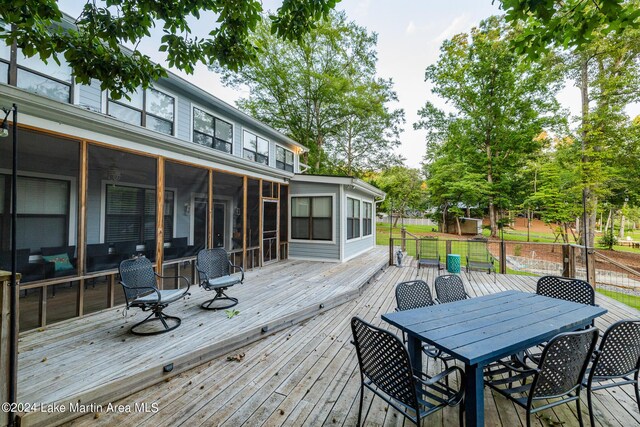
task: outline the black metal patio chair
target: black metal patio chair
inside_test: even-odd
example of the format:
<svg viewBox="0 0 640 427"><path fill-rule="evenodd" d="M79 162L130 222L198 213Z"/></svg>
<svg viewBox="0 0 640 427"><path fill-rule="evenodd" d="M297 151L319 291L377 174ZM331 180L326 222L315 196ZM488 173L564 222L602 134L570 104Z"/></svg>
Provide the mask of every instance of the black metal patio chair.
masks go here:
<svg viewBox="0 0 640 427"><path fill-rule="evenodd" d="M436 301L439 303L446 303L458 301L470 298L470 297L466 292L462 279L456 275L445 275L436 277L435 281Z"/></svg>
<svg viewBox="0 0 640 427"><path fill-rule="evenodd" d="M433 299L428 284L422 280L400 282L396 287L395 292L397 306L395 311L401 311L436 305L436 303ZM431 345L423 343L422 350L428 357L441 360L446 368L448 368L448 362L454 358ZM407 343L405 335L403 332L403 342Z"/></svg>
<svg viewBox="0 0 640 427"><path fill-rule="evenodd" d="M463 424L463 402L465 377L462 369L453 366L431 377L421 372L416 372L412 367L408 353L401 340L390 332L372 325L357 317L352 317L351 325L359 366L361 378L358 426L362 425L364 389L368 389L391 405L403 415L417 425L421 425L421 420L431 414L447 406L459 405L459 422ZM458 390L452 388L442 380L457 373L459 374Z"/></svg>
<svg viewBox="0 0 640 427"><path fill-rule="evenodd" d="M595 305L595 292L592 286L587 282L578 279L555 276L544 276L538 279L536 287L536 294L549 297L578 303L588 305ZM527 358L531 359L535 365L539 362L544 343L525 352L524 355L517 355L521 365L525 365ZM595 319L591 325L595 326Z"/></svg>
<svg viewBox="0 0 640 427"><path fill-rule="evenodd" d="M441 262L439 252L439 243L437 238L423 238L419 240L418 267L419 270L422 267L436 267L439 275L441 267Z"/></svg>
<svg viewBox="0 0 640 427"><path fill-rule="evenodd" d="M592 403L592 391L632 384L635 392L636 403L640 412L639 374L640 370L640 320L622 320L611 325L605 332L598 348L594 353L593 363L588 372L583 384L586 387L590 420L591 425L594 426L594 413Z"/></svg>
<svg viewBox="0 0 640 427"><path fill-rule="evenodd" d="M584 376L590 359L596 344L598 333L596 328L591 328L582 331L559 334L548 342L543 351L538 366L531 369L511 369L507 376L496 379L485 379L485 384L501 394L526 410L527 426L531 425L531 414L562 404L576 401L579 425L583 426L580 404L580 393ZM552 400L535 407L534 404L544 400Z"/></svg>
<svg viewBox="0 0 640 427"><path fill-rule="evenodd" d="M213 290L216 293L214 298L206 301L201 304L201 308L213 310L226 309L234 306L238 303L238 299L226 295L225 292L228 288L236 284L242 284L244 280L244 269L231 263L226 251L222 248L213 248L211 249L204 249L198 252L196 264L196 268L198 272L200 286L209 291ZM229 301L222 306L218 304L219 301ZM231 273L231 269L239 270L239 273Z"/></svg>
<svg viewBox="0 0 640 427"><path fill-rule="evenodd" d="M120 282L124 290L127 308L137 307L145 311L152 311L147 317L130 328L131 333L138 335L152 335L170 331L178 327L182 321L178 317L166 315L163 311L165 307L189 294L190 283L184 276L171 277L167 276L161 276L154 272L152 263L144 256L134 258L122 261L119 266ZM157 286L157 278L180 278L186 282L187 287L182 289L160 290ZM141 326L156 320L162 324L163 329L153 329L147 330Z"/></svg>
<svg viewBox="0 0 640 427"><path fill-rule="evenodd" d="M578 303L589 305L595 305L595 292L592 286L587 282L582 280L556 276L544 276L537 280L536 294Z"/></svg>

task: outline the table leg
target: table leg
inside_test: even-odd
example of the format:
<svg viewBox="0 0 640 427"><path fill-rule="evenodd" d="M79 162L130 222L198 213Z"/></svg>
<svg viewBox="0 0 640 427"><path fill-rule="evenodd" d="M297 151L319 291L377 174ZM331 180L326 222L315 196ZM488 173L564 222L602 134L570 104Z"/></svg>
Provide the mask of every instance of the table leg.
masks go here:
<svg viewBox="0 0 640 427"><path fill-rule="evenodd" d="M483 367L477 364L475 365L465 365L466 380L465 391L465 409L466 413L465 418L465 425L468 427L480 427L484 426L484 390Z"/></svg>
<svg viewBox="0 0 640 427"><path fill-rule="evenodd" d="M422 353L421 342L419 339L409 336L408 337L408 349L409 355L413 369L418 372L422 372Z"/></svg>

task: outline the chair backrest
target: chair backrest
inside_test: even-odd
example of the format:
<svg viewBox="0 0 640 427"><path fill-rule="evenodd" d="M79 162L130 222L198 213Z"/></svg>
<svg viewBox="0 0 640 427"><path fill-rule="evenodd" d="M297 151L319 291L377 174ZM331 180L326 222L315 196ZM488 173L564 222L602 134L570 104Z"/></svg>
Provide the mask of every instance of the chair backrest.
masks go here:
<svg viewBox="0 0 640 427"><path fill-rule="evenodd" d="M418 408L415 381L413 377L411 365L407 351L399 338L386 330L374 326L354 316L351 321L351 326L361 375L367 378L380 390L396 400L411 408Z"/></svg>
<svg viewBox="0 0 640 427"><path fill-rule="evenodd" d="M396 287L395 292L397 306L396 310L400 311L423 307L435 305L428 284L422 280L400 282Z"/></svg>
<svg viewBox="0 0 640 427"><path fill-rule="evenodd" d="M536 293L540 295L588 305L595 305L595 294L594 290L589 283L578 279L574 279L555 276L544 276L539 279L537 283Z"/></svg>
<svg viewBox="0 0 640 427"><path fill-rule="evenodd" d="M424 259L439 259L439 248L438 250L439 243L437 238L421 238L420 241L420 247L419 258Z"/></svg>
<svg viewBox="0 0 640 427"><path fill-rule="evenodd" d="M615 323L608 328L605 332L599 347L600 352L595 360L591 375L601 377L618 377L629 374L640 368L640 320L623 320Z"/></svg>
<svg viewBox="0 0 640 427"><path fill-rule="evenodd" d="M435 278L435 288L437 300L441 303L447 303L466 299L467 295L461 278L456 275L445 275Z"/></svg>
<svg viewBox="0 0 640 427"><path fill-rule="evenodd" d="M581 331L559 334L548 342L543 351L539 365L539 372L534 380L529 397L530 401L534 399L542 399L553 396L562 396L579 387L581 383L597 341L598 331L595 327Z"/></svg>
<svg viewBox="0 0 640 427"><path fill-rule="evenodd" d="M119 271L125 294L127 302L132 301L138 297L149 293L157 286L156 277L153 269L153 265L150 260L143 256L129 259L120 262Z"/></svg>
<svg viewBox="0 0 640 427"><path fill-rule="evenodd" d="M488 241L484 239L475 239L467 241L467 257L469 261L478 262L491 262L491 255L488 249Z"/></svg>
<svg viewBox="0 0 640 427"><path fill-rule="evenodd" d="M199 273L202 272L210 279L230 275L230 264L228 256L224 248L212 248L210 249L204 249L198 252L197 259L197 269Z"/></svg>
<svg viewBox="0 0 640 427"><path fill-rule="evenodd" d="M17 271L20 272L29 264L30 249L26 249L17 249ZM2 270L11 271L11 250L5 250L0 252L0 269Z"/></svg>

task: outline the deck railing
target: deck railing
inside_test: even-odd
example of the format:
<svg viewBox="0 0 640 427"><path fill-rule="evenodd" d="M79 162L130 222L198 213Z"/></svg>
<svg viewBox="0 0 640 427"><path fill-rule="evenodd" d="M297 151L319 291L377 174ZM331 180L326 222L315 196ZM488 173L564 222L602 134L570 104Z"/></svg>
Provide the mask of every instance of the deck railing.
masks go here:
<svg viewBox="0 0 640 427"><path fill-rule="evenodd" d="M589 281L598 291L613 297L633 307L640 308L640 267L640 254L633 254L591 249L585 251L583 246L570 244L492 240L485 240L488 251L493 258L497 273L540 276L549 275L587 279L587 266L589 270ZM419 258L420 254L420 237L406 232L400 237L394 237L389 239L389 265L397 265L397 252ZM438 252L445 269L448 254L460 254L461 268L466 269L469 240L449 239L438 239ZM627 258L638 259L637 265L620 259L622 253Z"/></svg>

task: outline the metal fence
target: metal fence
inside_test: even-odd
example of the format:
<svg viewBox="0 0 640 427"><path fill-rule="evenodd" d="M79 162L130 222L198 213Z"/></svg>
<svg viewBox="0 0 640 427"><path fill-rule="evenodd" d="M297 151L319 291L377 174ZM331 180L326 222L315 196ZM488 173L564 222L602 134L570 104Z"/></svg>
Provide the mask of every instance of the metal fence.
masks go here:
<svg viewBox="0 0 640 427"><path fill-rule="evenodd" d="M538 276L550 275L572 277L590 281L597 291L633 307L640 309L640 255L626 252L594 250L585 251L583 247L578 245L490 240L472 240L473 242L484 241L486 249L493 259L495 268L498 273ZM421 237L405 233L405 237L389 239L389 265L397 264L397 252L419 258ZM461 267L466 268L470 240L437 239L438 251L442 264L446 266L447 254L460 254ZM590 273L587 277L587 267Z"/></svg>

